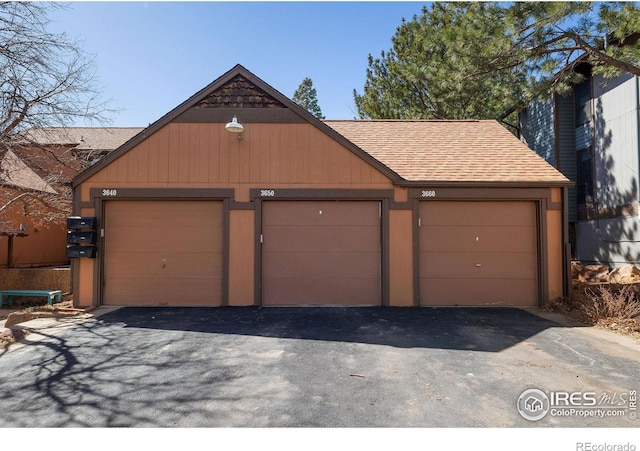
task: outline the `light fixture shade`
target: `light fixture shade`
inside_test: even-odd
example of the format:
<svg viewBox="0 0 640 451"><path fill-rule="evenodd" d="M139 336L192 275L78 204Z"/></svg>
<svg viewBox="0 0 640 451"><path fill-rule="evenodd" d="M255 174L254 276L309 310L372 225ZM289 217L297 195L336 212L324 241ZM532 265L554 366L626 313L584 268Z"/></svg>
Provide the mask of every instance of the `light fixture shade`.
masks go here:
<svg viewBox="0 0 640 451"><path fill-rule="evenodd" d="M236 116L234 116L231 122L227 123L225 127L225 131L226 130L233 133L240 133L244 131L244 126L240 123L238 121Z"/></svg>

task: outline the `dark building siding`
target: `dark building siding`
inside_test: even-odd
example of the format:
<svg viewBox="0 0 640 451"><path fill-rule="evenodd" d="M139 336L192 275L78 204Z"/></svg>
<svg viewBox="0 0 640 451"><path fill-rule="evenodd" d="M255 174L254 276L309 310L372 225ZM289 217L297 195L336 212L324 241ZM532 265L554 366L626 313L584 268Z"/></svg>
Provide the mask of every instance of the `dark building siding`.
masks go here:
<svg viewBox="0 0 640 451"><path fill-rule="evenodd" d="M575 183L577 179L575 131L574 106L573 96L555 96L556 120L556 149L555 151L557 160L555 166L568 178ZM568 208L569 222L577 222L577 192L575 187L568 188Z"/></svg>

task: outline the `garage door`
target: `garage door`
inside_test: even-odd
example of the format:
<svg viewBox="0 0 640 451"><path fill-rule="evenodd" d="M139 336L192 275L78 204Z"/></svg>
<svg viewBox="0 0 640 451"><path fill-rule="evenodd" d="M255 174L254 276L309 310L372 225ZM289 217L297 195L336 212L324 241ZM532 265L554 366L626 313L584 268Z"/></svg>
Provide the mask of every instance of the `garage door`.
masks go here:
<svg viewBox="0 0 640 451"><path fill-rule="evenodd" d="M452 305L469 306L486 305L537 306L537 254L536 211L534 202L420 202L419 253L420 305Z"/></svg>
<svg viewBox="0 0 640 451"><path fill-rule="evenodd" d="M362 201L272 201L263 203L262 286L262 305L382 305L381 277L381 243L380 202Z"/></svg>
<svg viewBox="0 0 640 451"><path fill-rule="evenodd" d="M221 304L222 292L222 202L210 201L108 201L105 208L104 304L113 305L217 306Z"/></svg>

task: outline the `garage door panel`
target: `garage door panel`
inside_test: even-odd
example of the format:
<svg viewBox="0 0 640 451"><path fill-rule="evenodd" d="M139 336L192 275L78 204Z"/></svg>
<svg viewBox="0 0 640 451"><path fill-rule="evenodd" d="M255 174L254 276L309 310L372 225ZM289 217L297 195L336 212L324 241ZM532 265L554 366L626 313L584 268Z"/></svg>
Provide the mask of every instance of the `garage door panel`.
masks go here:
<svg viewBox="0 0 640 451"><path fill-rule="evenodd" d="M117 201L109 203L110 212L109 221L110 226L124 225L128 227L141 226L147 227L151 225L163 226L169 218L173 227L192 226L198 222L209 223L215 222L215 218L222 217L222 202L202 201Z"/></svg>
<svg viewBox="0 0 640 451"><path fill-rule="evenodd" d="M265 282L263 289L263 297L270 300L269 305L293 306L298 305L309 305L328 306L332 305L359 306L375 306L380 305L380 291L379 278L369 279L339 279L331 277L329 278L272 278Z"/></svg>
<svg viewBox="0 0 640 451"><path fill-rule="evenodd" d="M476 280L470 285L468 279L432 279L427 281L421 281L425 286L425 294L421 301L423 305L440 306L532 306L536 300L530 295L536 291L536 279L482 279ZM469 297L469 290L472 289L473 297Z"/></svg>
<svg viewBox="0 0 640 451"><path fill-rule="evenodd" d="M307 252L356 252L362 249L378 249L380 245L380 232L378 226L331 226L311 225L309 226L273 226L265 227L264 234L271 244L270 249L280 251L296 251L303 250Z"/></svg>
<svg viewBox="0 0 640 451"><path fill-rule="evenodd" d="M537 305L538 276L537 221L535 203L524 201L476 201L472 202L422 201L419 205L420 226L419 231L419 293L421 305L499 305L530 306Z"/></svg>
<svg viewBox="0 0 640 451"><path fill-rule="evenodd" d="M264 263L269 267L269 277L279 278L284 277L303 277L311 275L315 277L358 278L377 278L380 274L379 254L363 252L357 254L340 252L330 253L286 252L271 252Z"/></svg>
<svg viewBox="0 0 640 451"><path fill-rule="evenodd" d="M219 237L222 233L221 228L209 228L205 226L185 227L179 229L167 227L153 227L153 226L137 229L125 226L109 227L109 240L121 242L126 241L128 244L128 250L132 252L144 252L154 248L157 244L158 239L162 239L162 247L168 252L179 252L188 253L197 252L202 249L215 249L221 251L222 245ZM193 238L198 236L197 240Z"/></svg>
<svg viewBox="0 0 640 451"><path fill-rule="evenodd" d="M509 252L535 252L536 248L535 231L534 227L514 226L422 226L425 228L420 232L426 237L419 242L420 252L444 251L459 252L494 252L498 251Z"/></svg>
<svg viewBox="0 0 640 451"><path fill-rule="evenodd" d="M136 267L134 277L181 278L221 278L222 270L222 253L205 253L199 252L198 255L184 253L166 252L148 252L144 253L132 252L116 252L111 254L112 258L106 263L105 268L110 277L131 278L131 267ZM123 265L116 262L128 261L128 265Z"/></svg>
<svg viewBox="0 0 640 451"><path fill-rule="evenodd" d="M169 305L192 306L216 306L222 304L223 244L222 201L200 201L178 200L168 201L116 200L105 202L105 242L103 303L109 305Z"/></svg>
<svg viewBox="0 0 640 451"><path fill-rule="evenodd" d="M420 277L427 278L443 278L450 277L453 273L456 277L473 279L486 278L536 278L536 255L532 253L485 253L481 254L469 253L446 253L434 252L422 259L424 263L420 268Z"/></svg>
<svg viewBox="0 0 640 451"><path fill-rule="evenodd" d="M109 305L137 305L141 306L152 305L183 306L220 306L222 285L220 280L210 279L184 278L179 280L163 278L147 278L141 277L134 280L125 278L115 278L109 282L112 286L109 291L110 295ZM189 288L188 290L179 288L178 283ZM135 283L137 289L132 290L128 287Z"/></svg>
<svg viewBox="0 0 640 451"><path fill-rule="evenodd" d="M381 283L381 241L380 204L376 201L267 201L263 202L262 289L262 305L380 305L382 300Z"/></svg>
<svg viewBox="0 0 640 451"><path fill-rule="evenodd" d="M467 224L497 226L529 226L535 223L536 219L535 206L530 202L483 202L421 202L420 209L420 217L423 225L452 225Z"/></svg>
<svg viewBox="0 0 640 451"><path fill-rule="evenodd" d="M343 225L354 226L375 224L379 222L379 211L378 202L373 209L371 202L347 201L279 201L269 203L263 212L263 226L278 225L290 226L319 225Z"/></svg>

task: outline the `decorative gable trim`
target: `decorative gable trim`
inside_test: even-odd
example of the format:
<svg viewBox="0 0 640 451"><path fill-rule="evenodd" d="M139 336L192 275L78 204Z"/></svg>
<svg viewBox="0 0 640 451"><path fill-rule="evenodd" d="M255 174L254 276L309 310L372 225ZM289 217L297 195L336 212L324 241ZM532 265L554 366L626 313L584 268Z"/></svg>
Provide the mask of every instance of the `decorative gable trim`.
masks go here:
<svg viewBox="0 0 640 451"><path fill-rule="evenodd" d="M240 74L238 74L221 87L206 96L195 104L192 108L287 108L283 104Z"/></svg>

